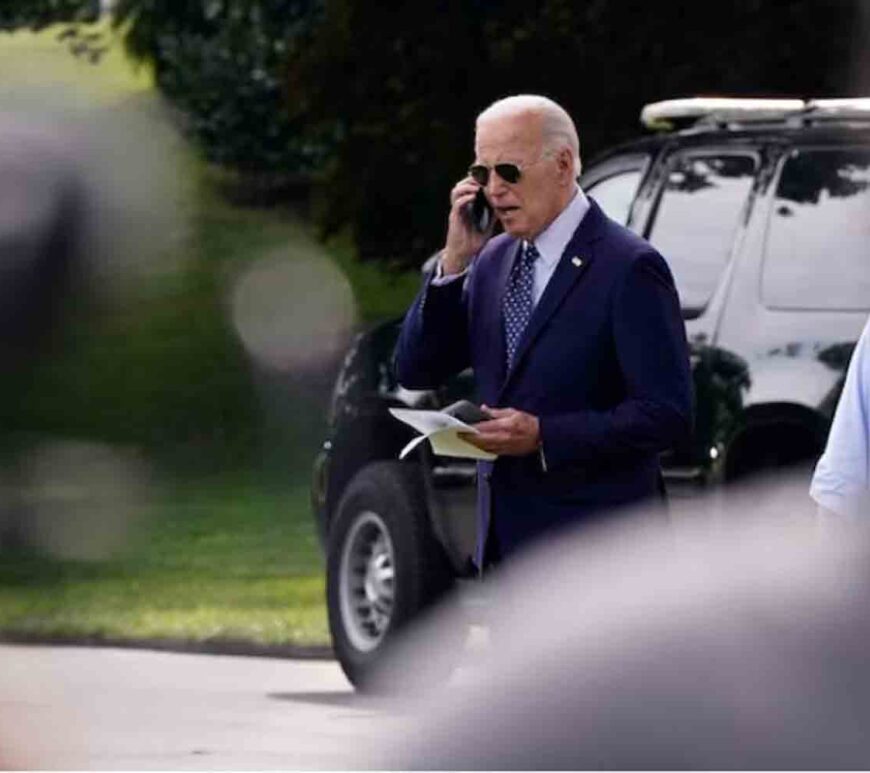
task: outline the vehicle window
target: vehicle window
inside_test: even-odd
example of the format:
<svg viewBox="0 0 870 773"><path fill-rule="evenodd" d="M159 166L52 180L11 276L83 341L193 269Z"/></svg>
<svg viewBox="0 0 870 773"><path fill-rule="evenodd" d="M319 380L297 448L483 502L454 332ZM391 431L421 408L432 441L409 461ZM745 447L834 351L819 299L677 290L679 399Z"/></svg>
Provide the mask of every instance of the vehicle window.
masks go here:
<svg viewBox="0 0 870 773"><path fill-rule="evenodd" d="M588 187L587 191L610 218L622 224L627 223L631 206L641 181L642 175L642 169L632 169L623 171L604 178Z"/></svg>
<svg viewBox="0 0 870 773"><path fill-rule="evenodd" d="M757 164L754 155L724 154L696 154L679 156L672 161L648 238L667 260L673 274L684 310L702 311L709 300L728 261L741 215L753 185Z"/></svg>
<svg viewBox="0 0 870 773"><path fill-rule="evenodd" d="M784 163L777 188L769 226L762 276L762 296L764 304L776 308L863 310L870 308L870 149L796 150Z"/></svg>

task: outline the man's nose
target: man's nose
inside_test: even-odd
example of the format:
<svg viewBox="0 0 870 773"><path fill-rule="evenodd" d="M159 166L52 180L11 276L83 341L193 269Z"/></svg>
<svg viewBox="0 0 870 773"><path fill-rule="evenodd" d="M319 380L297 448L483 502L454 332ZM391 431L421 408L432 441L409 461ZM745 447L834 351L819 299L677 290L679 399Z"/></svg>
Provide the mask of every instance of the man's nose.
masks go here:
<svg viewBox="0 0 870 773"><path fill-rule="evenodd" d="M491 197L496 197L505 193L508 189L508 184L493 170L491 170L486 187L486 193Z"/></svg>

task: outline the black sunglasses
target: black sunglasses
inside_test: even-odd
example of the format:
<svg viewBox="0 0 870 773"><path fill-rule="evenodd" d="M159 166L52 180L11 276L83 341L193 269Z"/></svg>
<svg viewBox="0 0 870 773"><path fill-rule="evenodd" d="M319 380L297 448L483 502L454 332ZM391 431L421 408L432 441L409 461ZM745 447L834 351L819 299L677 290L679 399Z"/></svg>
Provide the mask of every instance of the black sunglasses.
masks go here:
<svg viewBox="0 0 870 773"><path fill-rule="evenodd" d="M510 184L514 184L518 182L522 175L522 171L518 165L511 163L499 163L490 168L481 164L474 164L469 168L468 173L478 184L484 187L488 184L491 170L495 172L501 179Z"/></svg>
<svg viewBox="0 0 870 773"><path fill-rule="evenodd" d="M468 173L478 184L484 187L488 184L491 170L493 171L503 180L509 184L516 184L522 178L522 169L519 165L512 163L499 163L490 167L480 164L474 164L469 168ZM552 154L551 152L544 152L538 159L524 166L531 166L538 163Z"/></svg>

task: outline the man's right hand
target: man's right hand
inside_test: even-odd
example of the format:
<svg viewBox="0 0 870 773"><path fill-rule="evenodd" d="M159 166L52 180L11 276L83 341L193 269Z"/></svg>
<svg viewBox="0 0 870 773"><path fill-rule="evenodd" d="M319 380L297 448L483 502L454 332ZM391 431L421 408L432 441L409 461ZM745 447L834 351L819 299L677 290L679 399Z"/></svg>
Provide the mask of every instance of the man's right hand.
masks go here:
<svg viewBox="0 0 870 773"><path fill-rule="evenodd" d="M481 233L474 229L463 212L464 208L472 203L481 186L470 177L465 177L451 191L451 207L448 222L448 230L446 244L441 257L441 267L444 274L448 275L460 273L466 269L474 255L478 253L491 235L492 227L486 233Z"/></svg>

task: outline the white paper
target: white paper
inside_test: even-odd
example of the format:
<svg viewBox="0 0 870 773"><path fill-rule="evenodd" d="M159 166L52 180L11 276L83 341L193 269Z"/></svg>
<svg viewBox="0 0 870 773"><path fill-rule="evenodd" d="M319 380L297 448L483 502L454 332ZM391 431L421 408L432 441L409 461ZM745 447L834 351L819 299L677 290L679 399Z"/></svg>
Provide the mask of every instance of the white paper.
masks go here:
<svg viewBox="0 0 870 773"><path fill-rule="evenodd" d="M459 433L478 434L478 429L440 411L390 408L390 413L422 434L404 447L398 456L401 460L422 441L428 439L436 455L487 460L495 459L496 455L482 450L459 437Z"/></svg>

